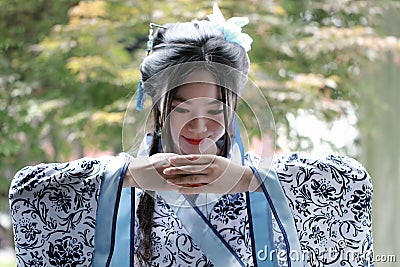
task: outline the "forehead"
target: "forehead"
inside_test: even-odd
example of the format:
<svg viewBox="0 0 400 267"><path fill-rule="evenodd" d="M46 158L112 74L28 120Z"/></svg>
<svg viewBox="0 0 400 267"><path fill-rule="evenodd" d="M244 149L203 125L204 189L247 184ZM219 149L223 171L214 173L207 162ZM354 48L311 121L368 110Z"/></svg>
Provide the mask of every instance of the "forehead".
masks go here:
<svg viewBox="0 0 400 267"><path fill-rule="evenodd" d="M207 71L201 70L203 71L198 71L193 73L186 78L184 84L179 87L175 95L175 98L179 98L187 100L197 98L206 98L221 99L221 92L220 88L216 83L214 76Z"/></svg>
<svg viewBox="0 0 400 267"><path fill-rule="evenodd" d="M175 95L176 100L177 99L184 100L189 100L209 98L216 99L221 99L221 91L218 85L207 83L201 83L195 82L197 83L192 83L183 85L179 87Z"/></svg>

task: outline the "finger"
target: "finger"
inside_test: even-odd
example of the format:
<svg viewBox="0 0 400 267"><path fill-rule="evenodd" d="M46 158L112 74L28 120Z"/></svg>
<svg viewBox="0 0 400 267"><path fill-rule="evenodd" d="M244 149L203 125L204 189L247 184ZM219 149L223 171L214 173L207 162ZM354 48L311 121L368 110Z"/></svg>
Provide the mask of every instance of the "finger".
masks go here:
<svg viewBox="0 0 400 267"><path fill-rule="evenodd" d="M170 158L169 159L170 163L175 166L188 165L196 165L209 164L213 162L216 156L214 155L207 155L209 154L202 155L198 155L192 154L194 155L188 155L174 156Z"/></svg>
<svg viewBox="0 0 400 267"><path fill-rule="evenodd" d="M152 156L150 156L150 161L152 165L156 165L160 167L170 166L171 164L169 159L172 157L178 156L178 154L170 153L157 153Z"/></svg>
<svg viewBox="0 0 400 267"><path fill-rule="evenodd" d="M169 176L162 174L160 174L160 176L163 180L167 180L170 179L175 178L177 179L187 175L188 174L181 175L183 174L177 175L167 175Z"/></svg>
<svg viewBox="0 0 400 267"><path fill-rule="evenodd" d="M163 170L163 174L168 175L174 175L201 174L205 175L208 174L207 167L208 169L209 165L190 165L188 166L170 167L166 168Z"/></svg>
<svg viewBox="0 0 400 267"><path fill-rule="evenodd" d="M168 179L167 180L168 183L182 186L186 184L206 184L210 183L210 182L209 178L205 175L189 175L178 178L174 178Z"/></svg>

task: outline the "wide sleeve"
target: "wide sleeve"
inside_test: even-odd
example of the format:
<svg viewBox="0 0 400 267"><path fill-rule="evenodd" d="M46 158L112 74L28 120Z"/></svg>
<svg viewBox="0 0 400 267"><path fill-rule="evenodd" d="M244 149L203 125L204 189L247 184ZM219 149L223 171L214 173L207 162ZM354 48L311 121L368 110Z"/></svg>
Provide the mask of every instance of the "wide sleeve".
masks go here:
<svg viewBox="0 0 400 267"><path fill-rule="evenodd" d="M40 164L35 166L29 166L24 168L17 173L12 181L9 192L9 200L12 218L17 264L19 266L91 266L94 248L96 221L99 203L109 202L107 191L121 185L120 181L109 182L107 177L115 177L106 174L111 171L121 171L125 165L121 158L109 156L96 159L85 158L65 163ZM106 184L108 188L103 188Z"/></svg>
<svg viewBox="0 0 400 267"><path fill-rule="evenodd" d="M312 157L308 155L299 153L293 154L281 157L273 164L293 214L301 245L303 257L308 266L373 266L372 232L371 228L372 184L371 178L362 165L354 159L347 157L332 155L324 157Z"/></svg>

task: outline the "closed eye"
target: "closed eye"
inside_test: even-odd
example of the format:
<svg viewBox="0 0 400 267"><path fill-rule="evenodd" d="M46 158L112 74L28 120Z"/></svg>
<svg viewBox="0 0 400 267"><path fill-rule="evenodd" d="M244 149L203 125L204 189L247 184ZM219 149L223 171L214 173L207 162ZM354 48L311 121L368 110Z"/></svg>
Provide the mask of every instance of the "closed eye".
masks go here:
<svg viewBox="0 0 400 267"><path fill-rule="evenodd" d="M212 115L217 115L222 113L223 111L223 109L220 109L216 110L209 110L208 113Z"/></svg>
<svg viewBox="0 0 400 267"><path fill-rule="evenodd" d="M186 113L190 112L190 110L179 107L176 107L172 106L173 111L175 111L179 113Z"/></svg>

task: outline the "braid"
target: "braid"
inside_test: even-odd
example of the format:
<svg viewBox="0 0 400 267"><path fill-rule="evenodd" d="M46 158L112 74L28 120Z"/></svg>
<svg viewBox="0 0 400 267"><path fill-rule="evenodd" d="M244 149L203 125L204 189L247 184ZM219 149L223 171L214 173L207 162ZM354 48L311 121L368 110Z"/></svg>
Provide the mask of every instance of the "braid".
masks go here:
<svg viewBox="0 0 400 267"><path fill-rule="evenodd" d="M140 239L139 245L135 252L140 266L150 266L152 259L151 236L151 232L153 219L154 205L154 191L145 191L141 196L139 202L137 211L137 215L139 222L139 241Z"/></svg>
<svg viewBox="0 0 400 267"><path fill-rule="evenodd" d="M140 241L138 247L135 252L137 258L140 266L150 266L152 261L152 254L151 233L153 220L154 206L154 201L155 191L144 191L140 197L138 206L137 211L137 215L139 223L139 239ZM153 141L151 145L149 155L155 154L159 152L159 147L160 137L159 133L161 128L159 120L159 111L156 107L153 110L155 124L154 127Z"/></svg>

